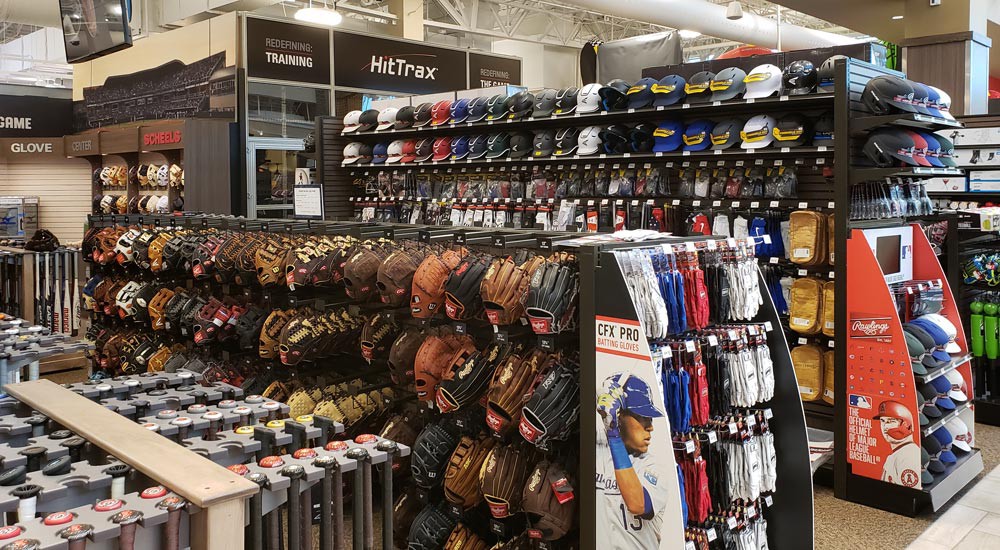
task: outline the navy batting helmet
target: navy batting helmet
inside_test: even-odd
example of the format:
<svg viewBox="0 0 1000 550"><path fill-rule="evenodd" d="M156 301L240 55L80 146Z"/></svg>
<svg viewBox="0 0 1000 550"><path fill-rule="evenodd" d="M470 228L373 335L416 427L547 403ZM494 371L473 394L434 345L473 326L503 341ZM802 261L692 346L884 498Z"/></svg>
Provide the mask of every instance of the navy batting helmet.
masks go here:
<svg viewBox="0 0 1000 550"><path fill-rule="evenodd" d="M640 416L650 418L664 417L664 413L655 406L653 400L653 395L650 386L645 382L635 376L630 376L623 386L624 394L624 407L627 412Z"/></svg>

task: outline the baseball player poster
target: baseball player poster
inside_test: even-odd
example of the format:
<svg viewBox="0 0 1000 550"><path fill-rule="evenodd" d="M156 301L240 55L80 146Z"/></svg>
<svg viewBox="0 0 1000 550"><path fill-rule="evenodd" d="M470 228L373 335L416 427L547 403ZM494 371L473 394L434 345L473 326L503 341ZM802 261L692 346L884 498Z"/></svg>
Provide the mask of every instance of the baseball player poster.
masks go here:
<svg viewBox="0 0 1000 550"><path fill-rule="evenodd" d="M674 460L669 427L664 412L663 400L643 328L638 320L597 316L597 384L595 400L597 435L597 468L595 474L597 501L597 548L613 550L673 549L683 547L683 523L676 464Z"/></svg>

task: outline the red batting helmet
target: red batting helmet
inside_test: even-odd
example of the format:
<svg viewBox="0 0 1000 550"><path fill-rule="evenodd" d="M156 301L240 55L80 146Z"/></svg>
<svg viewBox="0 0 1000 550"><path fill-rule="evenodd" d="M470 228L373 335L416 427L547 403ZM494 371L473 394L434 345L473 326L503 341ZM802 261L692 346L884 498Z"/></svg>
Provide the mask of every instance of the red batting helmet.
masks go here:
<svg viewBox="0 0 1000 550"><path fill-rule="evenodd" d="M913 434L913 417L910 411L900 402L888 400L890 401L883 401L879 406L878 415L873 418L876 420L880 420L884 418L895 418L900 421L900 425L887 431L888 435L896 439L903 439Z"/></svg>

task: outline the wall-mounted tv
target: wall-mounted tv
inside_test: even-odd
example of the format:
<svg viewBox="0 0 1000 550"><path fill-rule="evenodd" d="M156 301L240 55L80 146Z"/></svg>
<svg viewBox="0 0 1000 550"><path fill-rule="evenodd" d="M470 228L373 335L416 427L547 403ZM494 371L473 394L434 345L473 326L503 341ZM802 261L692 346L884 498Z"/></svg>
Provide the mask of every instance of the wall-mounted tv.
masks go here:
<svg viewBox="0 0 1000 550"><path fill-rule="evenodd" d="M77 63L105 55L132 46L131 30L129 26L130 0L58 0L64 36L64 40L67 62Z"/></svg>

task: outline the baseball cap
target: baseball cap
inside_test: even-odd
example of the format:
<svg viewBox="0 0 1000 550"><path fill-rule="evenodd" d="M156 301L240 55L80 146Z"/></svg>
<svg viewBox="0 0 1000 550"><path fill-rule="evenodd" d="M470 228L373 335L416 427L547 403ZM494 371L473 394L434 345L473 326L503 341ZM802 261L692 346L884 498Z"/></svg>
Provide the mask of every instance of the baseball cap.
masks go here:
<svg viewBox="0 0 1000 550"><path fill-rule="evenodd" d="M920 450L921 452L921 467L925 469L929 463L931 459L929 452L922 446Z"/></svg>
<svg viewBox="0 0 1000 550"><path fill-rule="evenodd" d="M960 353L962 350L955 340L958 334L957 327L949 320L945 317L937 313L928 313L919 318L926 319L945 332L948 339L945 345L945 351L949 353Z"/></svg>
<svg viewBox="0 0 1000 550"><path fill-rule="evenodd" d="M922 394L918 393L917 395L918 403L918 411L919 425L922 427L926 427L930 422L929 418L924 414L923 409L926 403L926 401Z"/></svg>
<svg viewBox="0 0 1000 550"><path fill-rule="evenodd" d="M957 461L957 456L949 449L943 449L938 458L943 464L948 465L955 464Z"/></svg>
<svg viewBox="0 0 1000 550"><path fill-rule="evenodd" d="M655 418L662 417L665 415L653 404L652 395L649 385L639 378L631 375L625 383L623 387L625 397L624 398L625 409L630 413L648 418Z"/></svg>
<svg viewBox="0 0 1000 550"><path fill-rule="evenodd" d="M938 394L934 404L943 411L953 411L956 407L955 403L948 397L948 394L951 390L951 383L944 377L939 377L931 381L931 384Z"/></svg>
<svg viewBox="0 0 1000 550"><path fill-rule="evenodd" d="M953 370L946 373L944 377L947 379L951 386L948 396L950 398L954 401L964 403L968 401L968 397L964 390L966 385L961 373L956 370Z"/></svg>
<svg viewBox="0 0 1000 550"><path fill-rule="evenodd" d="M926 450L930 458L927 466L927 470L935 474L940 474L945 472L946 468L942 462L938 458L942 451L942 447L939 441L933 437L922 438L922 449Z"/></svg>
<svg viewBox="0 0 1000 550"><path fill-rule="evenodd" d="M376 144L373 148L373 157L371 163L374 164L384 164L388 158L388 150L389 142L381 142Z"/></svg>
<svg viewBox="0 0 1000 550"><path fill-rule="evenodd" d="M940 409L936 406L935 402L937 398L937 391L929 384L924 384L919 387L919 392L925 403L923 406L922 411L928 418L940 418L943 414Z"/></svg>
<svg viewBox="0 0 1000 550"><path fill-rule="evenodd" d="M931 484L934 480L933 475L926 469L921 470L921 482L923 486Z"/></svg>
<svg viewBox="0 0 1000 550"><path fill-rule="evenodd" d="M402 155L401 163L408 163L413 162L416 158L416 140L406 140L403 145L402 151Z"/></svg>
<svg viewBox="0 0 1000 550"><path fill-rule="evenodd" d="M359 110L353 110L346 114L343 119L344 127L342 133L352 133L357 131L360 126L360 119L362 112Z"/></svg>
<svg viewBox="0 0 1000 550"><path fill-rule="evenodd" d="M926 351L919 339L908 331L904 330L904 335L911 360L911 366L914 373L920 375L926 375L928 371L921 361Z"/></svg>
<svg viewBox="0 0 1000 550"><path fill-rule="evenodd" d="M970 453L972 449L971 445L973 437L966 423L960 418L956 417L947 422L945 426L948 432L952 435L953 439L952 445L961 451Z"/></svg>
<svg viewBox="0 0 1000 550"><path fill-rule="evenodd" d="M936 347L942 347L948 345L948 336L944 329L932 321L926 318L926 315L913 320L910 324L918 326L922 328L933 338Z"/></svg>
<svg viewBox="0 0 1000 550"><path fill-rule="evenodd" d="M953 442L953 438L950 433L946 428L942 426L933 432L932 431L932 436L941 444L942 450L948 449Z"/></svg>

